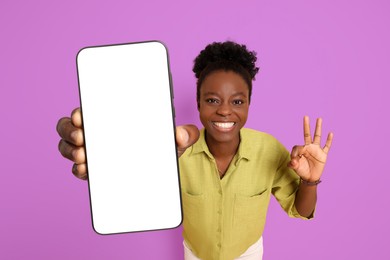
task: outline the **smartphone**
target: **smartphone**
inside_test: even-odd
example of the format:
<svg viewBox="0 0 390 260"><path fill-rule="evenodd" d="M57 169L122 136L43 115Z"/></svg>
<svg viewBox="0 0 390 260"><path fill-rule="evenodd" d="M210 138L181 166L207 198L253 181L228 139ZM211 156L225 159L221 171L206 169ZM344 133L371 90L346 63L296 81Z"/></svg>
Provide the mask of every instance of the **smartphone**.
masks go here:
<svg viewBox="0 0 390 260"><path fill-rule="evenodd" d="M99 234L112 234L174 228L182 223L182 215L178 161L176 148L172 82L170 72L167 47L159 41L150 41L112 45L88 47L81 49L77 55L77 66L80 100L84 132L92 222L94 230Z"/></svg>

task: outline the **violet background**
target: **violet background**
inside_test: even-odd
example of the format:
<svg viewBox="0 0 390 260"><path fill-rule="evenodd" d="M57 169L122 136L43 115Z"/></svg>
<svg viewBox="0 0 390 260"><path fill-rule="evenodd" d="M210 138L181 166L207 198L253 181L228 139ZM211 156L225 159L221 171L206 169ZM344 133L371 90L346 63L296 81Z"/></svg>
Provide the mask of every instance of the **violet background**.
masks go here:
<svg viewBox="0 0 390 260"><path fill-rule="evenodd" d="M194 123L200 126L195 103L195 80L191 70L194 57L207 44L214 41L232 40L247 44L248 48L257 51L261 70L255 82L248 127L268 132L277 137L288 149L303 142L302 118L306 113L313 119L320 116L324 119L324 132L333 131L335 136L319 192L318 207L315 220L309 222L288 218L275 201L271 202L264 237L265 259L389 259L390 251L388 235L390 231L389 187L390 179L388 152L390 128L389 118L390 2L383 0L274 1L256 0L142 1L21 1L1 0L0 5L0 108L1 118L0 137L0 259L183 259L181 229L106 236L94 234L91 224L87 183L74 178L70 171L71 163L61 157L57 150L59 138L55 130L58 119L69 114L79 104L75 57L79 49L86 46L159 39L168 45L174 84L177 124ZM148 104L145 96L145 110Z"/></svg>

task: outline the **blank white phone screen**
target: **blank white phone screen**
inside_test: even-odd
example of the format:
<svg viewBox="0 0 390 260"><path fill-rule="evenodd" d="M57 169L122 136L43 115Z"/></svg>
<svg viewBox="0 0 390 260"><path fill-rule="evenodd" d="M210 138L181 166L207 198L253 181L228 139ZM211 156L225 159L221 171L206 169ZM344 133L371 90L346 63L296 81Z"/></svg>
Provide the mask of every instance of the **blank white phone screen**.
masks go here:
<svg viewBox="0 0 390 260"><path fill-rule="evenodd" d="M93 228L98 234L108 234L174 228L181 224L182 216L179 175L175 142L174 119L171 84L167 50L163 44L157 41L85 48L77 54L77 62L81 109L82 113L89 179L89 187Z"/></svg>

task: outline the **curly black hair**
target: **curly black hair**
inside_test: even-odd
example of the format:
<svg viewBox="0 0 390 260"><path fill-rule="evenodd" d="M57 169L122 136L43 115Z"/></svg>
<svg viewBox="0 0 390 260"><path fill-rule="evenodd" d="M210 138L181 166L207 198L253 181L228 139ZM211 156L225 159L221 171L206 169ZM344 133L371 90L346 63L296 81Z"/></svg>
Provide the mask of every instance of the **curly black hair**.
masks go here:
<svg viewBox="0 0 390 260"><path fill-rule="evenodd" d="M200 87L207 76L213 72L222 70L235 72L243 77L249 88L249 103L252 91L252 80L255 80L255 75L258 73L259 69L255 64L257 59L256 52L247 50L246 46L230 41L224 42L214 42L206 46L195 59L193 70L197 79L197 102L199 108L200 96Z"/></svg>

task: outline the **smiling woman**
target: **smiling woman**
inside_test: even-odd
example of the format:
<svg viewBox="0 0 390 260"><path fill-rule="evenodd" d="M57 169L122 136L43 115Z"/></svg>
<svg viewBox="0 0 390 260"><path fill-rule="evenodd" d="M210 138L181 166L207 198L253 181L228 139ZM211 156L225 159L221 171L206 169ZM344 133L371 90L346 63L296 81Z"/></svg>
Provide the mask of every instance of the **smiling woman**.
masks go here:
<svg viewBox="0 0 390 260"><path fill-rule="evenodd" d="M270 196L273 194L288 215L304 219L312 218L316 202L316 186L320 177L314 172L321 173L333 135L329 135L326 146L322 150L317 139L315 147L312 146L311 141L306 143L307 147L316 148L311 154L303 147L295 147L290 158L289 153L275 138L268 134L243 128L247 120L252 90L252 81L259 69L255 65L257 53L248 51L246 46L231 42L209 44L196 58L193 70L197 79L197 102L200 119L204 127L200 132L200 138L180 158L180 166L184 213L183 230L185 253L185 260L200 259L263 259L262 237ZM321 133L321 119L317 124L316 135ZM308 118L305 118L305 133L310 131L308 127ZM304 182L300 183L300 176L306 176ZM312 181L313 176L318 179Z"/></svg>
<svg viewBox="0 0 390 260"><path fill-rule="evenodd" d="M266 216L271 195L275 197L283 209L289 216L304 219L313 219L317 196L317 189L326 161L333 137L332 132L328 135L325 146L320 147L322 120L318 118L313 140L309 128L309 118L304 116L304 145L295 146L290 154L282 144L271 135L244 127L247 120L253 81L258 69L255 65L257 53L248 51L245 46L232 42L208 44L195 60L193 71L198 79L197 84L197 104L200 118L204 128L199 130L193 125L179 126L176 130L176 140L179 159L181 188L183 208L183 230L185 259L222 260L242 259L251 260L261 260L263 253L262 237ZM76 141L75 136L82 136L82 126L80 122L80 112L77 108L72 114L72 118L63 118L58 123L58 132L62 138L59 148L63 156L75 162L73 172L78 178L87 179L84 156L71 156L75 154L83 155L83 140Z"/></svg>

